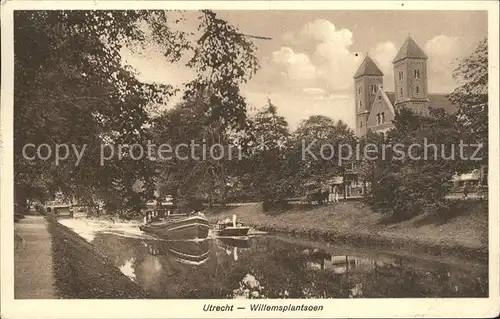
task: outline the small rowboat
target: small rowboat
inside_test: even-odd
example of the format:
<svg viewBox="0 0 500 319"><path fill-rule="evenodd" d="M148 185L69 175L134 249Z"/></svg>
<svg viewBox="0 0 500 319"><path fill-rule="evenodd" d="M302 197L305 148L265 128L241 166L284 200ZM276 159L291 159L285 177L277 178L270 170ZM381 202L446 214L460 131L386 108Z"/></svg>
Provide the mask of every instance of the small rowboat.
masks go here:
<svg viewBox="0 0 500 319"><path fill-rule="evenodd" d="M232 221L228 219L218 222L216 227L217 237L247 237L250 227L243 226L242 222L237 222L236 215L233 215L233 219Z"/></svg>
<svg viewBox="0 0 500 319"><path fill-rule="evenodd" d="M145 217L145 223L139 227L141 231L169 240L198 240L207 238L209 233L209 223L206 217L200 212L193 214L172 214L167 215L162 218L152 219L151 216L156 217L158 216L156 212L152 212L152 214Z"/></svg>

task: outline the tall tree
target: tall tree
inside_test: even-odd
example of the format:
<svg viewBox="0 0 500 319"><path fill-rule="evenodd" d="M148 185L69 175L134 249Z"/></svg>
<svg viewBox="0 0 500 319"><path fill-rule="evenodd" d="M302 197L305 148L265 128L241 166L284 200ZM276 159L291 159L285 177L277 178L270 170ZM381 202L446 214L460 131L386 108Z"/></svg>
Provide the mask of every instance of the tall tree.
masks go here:
<svg viewBox="0 0 500 319"><path fill-rule="evenodd" d="M349 159L350 151L354 152L354 147L355 138L354 133L344 122L340 120L336 122L328 117L317 115L309 118L301 123L294 134L294 141L295 147L301 154L303 164L300 173L303 178L310 179L317 181L322 181L326 175L340 173L343 171L343 166L342 159Z"/></svg>
<svg viewBox="0 0 500 319"><path fill-rule="evenodd" d="M246 191L251 193L264 202L267 208L267 204L283 200L292 193L295 183L296 174L290 168L291 161L293 154L289 144L290 134L287 122L284 117L277 113L277 107L268 99L267 105L251 119L251 134L253 138L253 142L249 156L246 160L246 178L247 187Z"/></svg>
<svg viewBox="0 0 500 319"><path fill-rule="evenodd" d="M483 143L482 155L483 159L482 164L488 164L488 60L488 39L484 38L479 44L473 53L468 57L464 58L454 72L454 76L457 80L459 85L449 96L450 101L459 106L459 120L463 123L470 142Z"/></svg>
<svg viewBox="0 0 500 319"><path fill-rule="evenodd" d="M244 121L245 102L239 94L238 85L254 72L257 65L252 46L236 29L220 19L212 11L202 11L199 42L191 43L185 33L170 29L170 12L157 10L121 11L20 11L15 14L15 185L17 202L22 205L27 198L44 199L59 188L69 195L87 199L104 193L123 205L120 209L136 211L151 193L154 185L154 167L144 155L139 161L125 149L101 166L99 145L103 143L124 144L144 144L150 137L148 127L152 119L147 110L151 105L164 104L175 91L172 86L140 83L131 68L123 66L120 51L125 46L141 50L145 45L153 43L163 51L167 60L174 63L190 53L193 57L188 66L197 71L197 78L188 85L187 96L211 93L210 97L221 103L206 103L204 111L215 120L233 125ZM72 144L89 146L82 161L76 166L77 159L73 156L56 166L49 161L29 160L22 156L22 149L27 143ZM133 186L138 179L144 181L147 187L139 195Z"/></svg>
<svg viewBox="0 0 500 319"><path fill-rule="evenodd" d="M173 92L171 87L164 85L152 85L139 82L130 69L122 66L120 51L125 44L140 45L145 44L146 36L138 23L167 21L166 11L78 11L18 11L15 15L15 87L14 100L15 106L14 125L15 153L15 192L18 204L23 205L26 198L44 199L57 189L61 189L68 195L88 200L100 190L113 189L127 199L135 178L143 175L148 171L146 162L127 159L123 161L109 161L106 166L100 165L99 145L104 142L133 144L141 141L145 136L144 125L150 120L145 108L151 103L161 103ZM29 143L39 145L45 142L52 146L63 143L74 144L80 149L86 144L87 148L82 161L76 167L77 159L73 156L55 166L54 161L28 160L22 155L23 147ZM173 40L163 47L165 51L176 52L183 46L181 37L171 31L163 35ZM176 59L175 54L170 54L169 58Z"/></svg>

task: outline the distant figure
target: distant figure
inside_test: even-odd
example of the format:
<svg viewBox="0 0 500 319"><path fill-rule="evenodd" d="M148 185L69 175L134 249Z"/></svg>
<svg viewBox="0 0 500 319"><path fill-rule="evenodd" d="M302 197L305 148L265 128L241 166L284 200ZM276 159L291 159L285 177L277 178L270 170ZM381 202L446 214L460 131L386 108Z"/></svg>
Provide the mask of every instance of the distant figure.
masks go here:
<svg viewBox="0 0 500 319"><path fill-rule="evenodd" d="M330 203L334 202L334 197L333 188L332 188L328 195L328 202Z"/></svg>
<svg viewBox="0 0 500 319"><path fill-rule="evenodd" d="M327 203L329 202L330 194L329 189L326 189L326 191L322 192L322 202Z"/></svg>
<svg viewBox="0 0 500 319"><path fill-rule="evenodd" d="M467 199L468 195L470 190L469 191L469 187L468 183L466 183L464 184L463 193L463 198L466 199Z"/></svg>
<svg viewBox="0 0 500 319"><path fill-rule="evenodd" d="M333 189L333 195L334 197L333 201L335 202L339 202L339 191L337 186L334 186Z"/></svg>

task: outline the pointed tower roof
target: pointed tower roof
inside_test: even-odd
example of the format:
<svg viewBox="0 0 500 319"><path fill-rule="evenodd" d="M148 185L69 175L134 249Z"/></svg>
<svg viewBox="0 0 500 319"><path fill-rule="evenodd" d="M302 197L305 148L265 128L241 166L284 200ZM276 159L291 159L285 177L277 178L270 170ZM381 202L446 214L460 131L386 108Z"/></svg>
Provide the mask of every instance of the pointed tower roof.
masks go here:
<svg viewBox="0 0 500 319"><path fill-rule="evenodd" d="M367 55L361 64L354 76L355 79L364 75L380 76L384 76L383 75L382 71L378 68L374 61Z"/></svg>
<svg viewBox="0 0 500 319"><path fill-rule="evenodd" d="M424 52L409 35L408 37L404 43L401 47L398 53L394 59L393 62L394 63L407 58L424 59L428 58Z"/></svg>

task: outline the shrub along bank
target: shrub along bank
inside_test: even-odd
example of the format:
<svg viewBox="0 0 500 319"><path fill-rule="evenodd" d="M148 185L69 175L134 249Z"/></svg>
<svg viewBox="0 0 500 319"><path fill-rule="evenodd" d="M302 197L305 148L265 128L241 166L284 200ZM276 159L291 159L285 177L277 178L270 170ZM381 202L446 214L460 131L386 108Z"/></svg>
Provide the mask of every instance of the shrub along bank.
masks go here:
<svg viewBox="0 0 500 319"><path fill-rule="evenodd" d="M486 260L488 248L488 201L453 201L449 210L438 214L430 213L421 215L402 222L393 222L384 215L373 211L367 206L359 202L343 202L330 205L319 206L305 205L294 205L285 210L264 212L261 204L253 204L234 207L208 209L206 213L213 224L218 220L235 215L245 223L259 230L273 232L284 232L296 235L302 235L354 246L391 250L405 249L406 252L425 253L436 255L451 254L466 258L476 258Z"/></svg>

